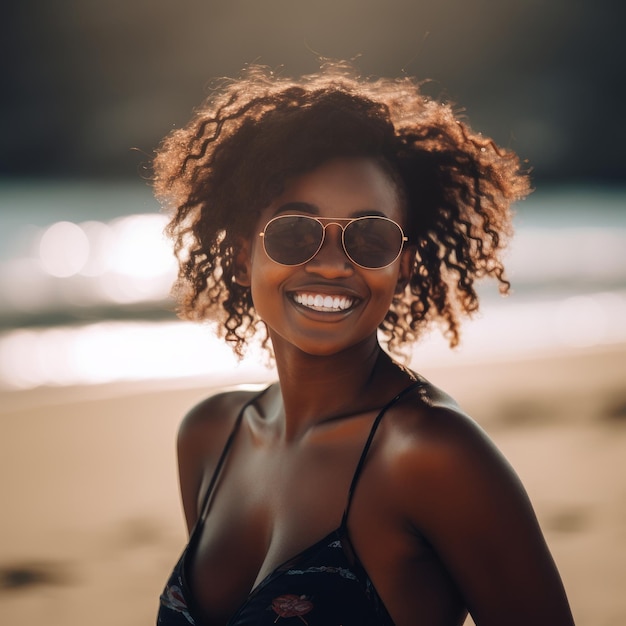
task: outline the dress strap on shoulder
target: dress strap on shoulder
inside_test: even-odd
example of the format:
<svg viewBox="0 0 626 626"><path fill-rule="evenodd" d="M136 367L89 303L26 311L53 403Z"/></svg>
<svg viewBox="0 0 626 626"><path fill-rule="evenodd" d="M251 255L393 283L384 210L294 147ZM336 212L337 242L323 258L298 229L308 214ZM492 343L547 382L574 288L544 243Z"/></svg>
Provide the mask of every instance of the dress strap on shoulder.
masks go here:
<svg viewBox="0 0 626 626"><path fill-rule="evenodd" d="M378 428L386 412L403 397L410 392L424 384L424 380L418 380L413 382L402 390L388 402L383 406L374 420L367 439L357 465L349 488L346 507L343 514L340 527L342 531L346 531L347 521L354 492L366 461L368 453Z"/></svg>
<svg viewBox="0 0 626 626"><path fill-rule="evenodd" d="M205 494L203 499L201 511L197 526L203 524L208 513L210 498L220 474L225 461L232 446L242 421L246 409L266 393L270 386L267 386L259 392L250 397L242 406L238 414L232 429L221 453Z"/></svg>

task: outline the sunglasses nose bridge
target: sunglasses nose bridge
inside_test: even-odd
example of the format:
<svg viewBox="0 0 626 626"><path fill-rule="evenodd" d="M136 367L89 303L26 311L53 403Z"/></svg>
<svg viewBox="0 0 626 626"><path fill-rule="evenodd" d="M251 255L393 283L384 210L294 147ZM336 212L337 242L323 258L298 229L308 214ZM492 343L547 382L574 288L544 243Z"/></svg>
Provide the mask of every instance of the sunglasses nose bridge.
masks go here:
<svg viewBox="0 0 626 626"><path fill-rule="evenodd" d="M336 231L338 239L342 239L346 226L346 224L341 224L335 221L330 221L324 224L323 223L324 233L325 238L328 234L328 228L331 226L336 226L340 230L331 229Z"/></svg>
<svg viewBox="0 0 626 626"><path fill-rule="evenodd" d="M330 261L334 264L339 254L343 261L347 261L351 259L346 253L343 235L346 226L332 220L325 223L319 221L323 229L322 241L314 258L323 263ZM327 229L331 226L335 226L339 229Z"/></svg>

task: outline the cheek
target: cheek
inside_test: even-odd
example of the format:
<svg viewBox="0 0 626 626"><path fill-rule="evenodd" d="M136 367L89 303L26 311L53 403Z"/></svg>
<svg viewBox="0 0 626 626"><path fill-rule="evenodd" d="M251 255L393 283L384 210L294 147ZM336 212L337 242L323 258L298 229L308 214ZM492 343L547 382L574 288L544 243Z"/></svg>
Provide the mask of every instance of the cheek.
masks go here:
<svg viewBox="0 0 626 626"><path fill-rule="evenodd" d="M287 276L286 268L270 261L266 256L263 250L257 248L256 253L253 253L250 267L251 291L252 298L257 312L261 313L258 306L262 303L266 306L277 299L280 286Z"/></svg>
<svg viewBox="0 0 626 626"><path fill-rule="evenodd" d="M378 271L375 277L370 280L370 285L378 292L388 294L394 294L399 278L399 269L397 265L395 265Z"/></svg>

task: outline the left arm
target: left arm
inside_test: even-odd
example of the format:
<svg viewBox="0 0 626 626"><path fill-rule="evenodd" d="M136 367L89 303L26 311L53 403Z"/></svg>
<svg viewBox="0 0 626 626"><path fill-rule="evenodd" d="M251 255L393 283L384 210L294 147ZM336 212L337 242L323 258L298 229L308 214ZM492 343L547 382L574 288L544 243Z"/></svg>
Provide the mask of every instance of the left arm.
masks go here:
<svg viewBox="0 0 626 626"><path fill-rule="evenodd" d="M573 619L559 574L545 541L527 494L513 470L479 427L457 411L446 408L431 408L427 426L416 439L417 445L407 447L398 466L399 493L411 525L429 541L458 587L477 626L573 626Z"/></svg>

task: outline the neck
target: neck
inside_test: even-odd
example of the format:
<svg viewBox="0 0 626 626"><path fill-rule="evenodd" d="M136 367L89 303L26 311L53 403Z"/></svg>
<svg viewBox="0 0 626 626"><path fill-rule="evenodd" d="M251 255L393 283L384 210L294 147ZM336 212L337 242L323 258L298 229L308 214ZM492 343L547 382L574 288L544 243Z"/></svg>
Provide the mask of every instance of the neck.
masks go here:
<svg viewBox="0 0 626 626"><path fill-rule="evenodd" d="M329 356L312 356L293 349L284 349L279 345L274 344L275 353L285 415L285 437L294 438L314 425L338 416L352 414L372 408L379 402L378 398L384 390L379 389L378 380L387 377L393 369L399 372L388 355L382 349L375 338L343 352Z"/></svg>

